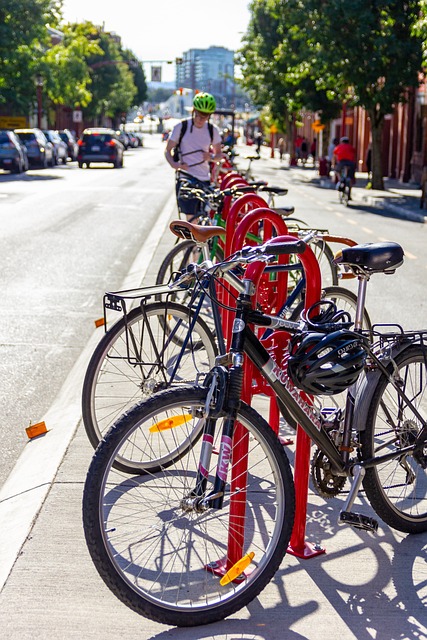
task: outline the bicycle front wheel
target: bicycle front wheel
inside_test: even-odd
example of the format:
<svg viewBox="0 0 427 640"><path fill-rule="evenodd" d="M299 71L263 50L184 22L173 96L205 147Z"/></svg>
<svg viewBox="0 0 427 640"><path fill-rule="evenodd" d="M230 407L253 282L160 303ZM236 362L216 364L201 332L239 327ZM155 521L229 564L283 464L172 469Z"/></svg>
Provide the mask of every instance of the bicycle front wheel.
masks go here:
<svg viewBox="0 0 427 640"><path fill-rule="evenodd" d="M372 468L367 468L363 484L368 499L375 511L381 519L395 529L408 533L418 533L427 531L427 471L410 455L404 454ZM421 421L409 404L401 398L387 376L381 375L376 386L367 416L366 429L360 433L363 460L395 452L413 443L422 427ZM425 425L427 418L426 369L427 357L427 347L420 345L413 345L406 349L394 359L394 366L390 373L422 417Z"/></svg>
<svg viewBox="0 0 427 640"><path fill-rule="evenodd" d="M171 385L187 384L195 381L198 375L206 373L213 367L218 350L214 337L204 321L198 316L190 334L190 328L194 318L193 312L185 306L174 303L157 302L132 309L126 318L122 318L105 334L97 346L90 360L84 379L82 397L82 412L84 424L89 440L95 448L113 422L124 412L139 401Z"/></svg>
<svg viewBox="0 0 427 640"><path fill-rule="evenodd" d="M183 388L162 392L135 407L117 422L95 452L86 480L83 501L83 520L87 545L94 563L101 577L116 596L133 610L155 621L175 626L196 626L221 620L249 603L268 583L278 569L287 549L293 525L295 502L292 474L286 454L270 427L255 410L241 402L237 420L245 427L240 438L235 434L233 446L242 445L244 449L230 463L223 505L220 509L205 508L195 500L196 478L200 463L206 470L207 484L205 495L212 490L221 436L222 419L218 419L211 463L201 460L200 452L203 439L199 439L183 458L178 459L167 469L162 466L158 472L143 475L125 476L114 468L114 462L130 444L138 442L142 458L150 458L150 449L146 442L146 432L153 430L163 437L165 450L174 446L171 432L180 429L193 433L202 424L208 390L198 387ZM162 431L164 424L175 427Z"/></svg>

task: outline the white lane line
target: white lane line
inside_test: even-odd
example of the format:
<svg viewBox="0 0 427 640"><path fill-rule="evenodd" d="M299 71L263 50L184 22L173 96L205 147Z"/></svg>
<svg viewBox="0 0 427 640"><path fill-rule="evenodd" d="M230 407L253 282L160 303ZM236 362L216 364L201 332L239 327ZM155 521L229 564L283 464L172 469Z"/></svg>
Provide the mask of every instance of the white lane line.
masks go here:
<svg viewBox="0 0 427 640"><path fill-rule="evenodd" d="M3 588L24 543L45 501L56 474L81 419L81 386L86 366L100 338L99 332L95 331L65 381L58 395L42 420L46 423L48 433L27 443L8 478L0 491L0 593ZM121 289L128 289L131 281L138 277L138 284L143 280L175 207L175 194L172 194L134 262Z"/></svg>
<svg viewBox="0 0 427 640"><path fill-rule="evenodd" d="M373 230L370 229L366 227L362 227L363 232L364 231L368 234L372 234L374 233Z"/></svg>

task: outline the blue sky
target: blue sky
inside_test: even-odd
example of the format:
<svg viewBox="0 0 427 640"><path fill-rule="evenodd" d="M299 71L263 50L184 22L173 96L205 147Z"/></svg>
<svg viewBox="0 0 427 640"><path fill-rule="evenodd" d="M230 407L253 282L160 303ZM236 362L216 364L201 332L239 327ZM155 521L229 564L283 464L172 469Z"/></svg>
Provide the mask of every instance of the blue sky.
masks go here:
<svg viewBox="0 0 427 640"><path fill-rule="evenodd" d="M199 0L162 0L158 2L141 2L137 3L133 0L121 0L117 3L110 3L103 0L63 0L64 20L81 22L87 19L97 24L105 24L106 30L114 31L121 36L123 45L133 50L139 60L173 60L189 48L207 48L212 45L222 46L234 50L239 47L242 35L247 29L250 14L248 8L249 0L216 0L210 3ZM163 80L172 80L174 76L174 65L163 65ZM149 80L149 65L146 65L146 73Z"/></svg>

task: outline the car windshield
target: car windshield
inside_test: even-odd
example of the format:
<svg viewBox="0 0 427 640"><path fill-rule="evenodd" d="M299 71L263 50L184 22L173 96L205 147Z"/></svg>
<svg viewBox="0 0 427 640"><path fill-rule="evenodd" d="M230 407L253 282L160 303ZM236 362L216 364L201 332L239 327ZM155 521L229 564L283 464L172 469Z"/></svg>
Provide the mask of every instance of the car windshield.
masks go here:
<svg viewBox="0 0 427 640"><path fill-rule="evenodd" d="M18 134L21 139L25 141L34 140L35 138L35 134L31 132L19 132L19 134Z"/></svg>
<svg viewBox="0 0 427 640"><path fill-rule="evenodd" d="M111 134L106 134L102 133L100 134L85 134L83 137L83 141L87 143L94 144L102 144L110 141L112 138Z"/></svg>
<svg viewBox="0 0 427 640"><path fill-rule="evenodd" d="M0 132L0 145L7 144L11 141L10 140L8 134L5 132Z"/></svg>

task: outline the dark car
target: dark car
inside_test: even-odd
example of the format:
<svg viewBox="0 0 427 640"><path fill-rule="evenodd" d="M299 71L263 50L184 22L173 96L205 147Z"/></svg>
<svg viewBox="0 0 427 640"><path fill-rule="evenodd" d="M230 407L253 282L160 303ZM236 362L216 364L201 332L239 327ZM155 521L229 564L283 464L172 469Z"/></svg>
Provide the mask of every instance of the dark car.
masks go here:
<svg viewBox="0 0 427 640"><path fill-rule="evenodd" d="M123 159L124 147L118 138L114 130L107 128L90 128L83 131L82 136L78 142L79 149L78 154L78 165L81 169L85 163L88 169L91 163L111 163L116 168L123 167Z"/></svg>
<svg viewBox="0 0 427 640"><path fill-rule="evenodd" d="M27 170L29 165L26 147L20 140L18 136L11 130L0 130L0 167L13 173L21 173Z"/></svg>
<svg viewBox="0 0 427 640"><path fill-rule="evenodd" d="M59 130L59 135L63 141L67 144L68 152L68 158L73 161L77 160L78 148L77 141L69 129Z"/></svg>
<svg viewBox="0 0 427 640"><path fill-rule="evenodd" d="M65 142L61 138L57 132L53 130L42 130L47 139L52 143L54 150L55 164L60 164L58 163L66 164L68 157L68 148Z"/></svg>
<svg viewBox="0 0 427 640"><path fill-rule="evenodd" d="M15 132L24 144L27 150L27 154L30 165L38 165L43 167L54 166L55 162L54 149L52 143L48 141L42 131L36 127L32 129L16 129Z"/></svg>

